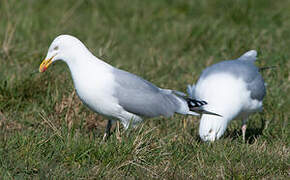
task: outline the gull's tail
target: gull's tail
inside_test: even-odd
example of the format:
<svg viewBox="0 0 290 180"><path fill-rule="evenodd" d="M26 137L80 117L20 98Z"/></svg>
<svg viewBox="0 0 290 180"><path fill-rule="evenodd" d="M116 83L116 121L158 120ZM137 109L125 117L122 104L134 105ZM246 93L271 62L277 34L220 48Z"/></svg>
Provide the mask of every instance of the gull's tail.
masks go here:
<svg viewBox="0 0 290 180"><path fill-rule="evenodd" d="M255 50L251 50L245 53L240 57L236 60L250 61L254 62L257 58L257 51Z"/></svg>
<svg viewBox="0 0 290 180"><path fill-rule="evenodd" d="M278 67L276 66L267 66L263 67L260 67L259 70L260 72L268 69L274 69Z"/></svg>

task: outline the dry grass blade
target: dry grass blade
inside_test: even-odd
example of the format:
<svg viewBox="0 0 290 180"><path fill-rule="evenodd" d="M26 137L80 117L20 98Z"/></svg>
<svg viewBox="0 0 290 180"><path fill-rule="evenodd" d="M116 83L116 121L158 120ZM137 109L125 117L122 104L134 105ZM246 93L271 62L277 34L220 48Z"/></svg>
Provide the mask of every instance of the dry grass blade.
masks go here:
<svg viewBox="0 0 290 180"><path fill-rule="evenodd" d="M68 119L69 115L70 111L71 113L71 109L75 94L75 89L71 94L69 98L69 103L67 109L66 115L65 116L65 122L67 122L69 130L70 129L71 129L73 122L72 118L71 117L69 121L69 117ZM75 113L74 111L73 109L73 113Z"/></svg>
<svg viewBox="0 0 290 180"><path fill-rule="evenodd" d="M2 44L2 48L6 56L7 56L8 58L10 53L9 53L12 48L13 48L11 44L13 39L16 28L16 24L17 23L13 24L10 22L8 22L8 24L6 28L4 40Z"/></svg>
<svg viewBox="0 0 290 180"><path fill-rule="evenodd" d="M58 134L56 135L62 139L64 139L61 134L60 130L49 120L50 119L45 117L45 113L41 112L40 111L39 115L46 124L53 130L55 134Z"/></svg>
<svg viewBox="0 0 290 180"><path fill-rule="evenodd" d="M79 0L77 1L76 1L74 5L67 11L65 13L62 17L59 23L59 27L60 26L66 23L69 19L74 14L76 10L83 2L83 0Z"/></svg>

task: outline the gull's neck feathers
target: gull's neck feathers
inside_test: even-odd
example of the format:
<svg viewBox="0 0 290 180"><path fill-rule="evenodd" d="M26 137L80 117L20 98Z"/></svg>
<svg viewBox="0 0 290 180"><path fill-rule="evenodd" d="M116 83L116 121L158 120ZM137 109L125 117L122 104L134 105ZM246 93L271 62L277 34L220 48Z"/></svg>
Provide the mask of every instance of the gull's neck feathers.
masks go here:
<svg viewBox="0 0 290 180"><path fill-rule="evenodd" d="M101 60L93 55L88 49L81 41L77 40L77 41L72 42L71 47L72 45L71 49L64 53L65 55L63 58L63 60L69 67L71 71L78 71L82 69L80 68L86 68L82 70L84 70L87 68L95 68L96 70L100 68L108 68L112 67L112 66Z"/></svg>
<svg viewBox="0 0 290 180"><path fill-rule="evenodd" d="M76 52L67 57L70 60L66 61L64 60L69 67L69 68L71 71L72 75L76 73L80 73L82 71L88 71L89 69L93 69L96 71L103 69L107 69L112 67L112 66L94 56L92 53L87 50L84 54L84 52L80 53L81 52Z"/></svg>

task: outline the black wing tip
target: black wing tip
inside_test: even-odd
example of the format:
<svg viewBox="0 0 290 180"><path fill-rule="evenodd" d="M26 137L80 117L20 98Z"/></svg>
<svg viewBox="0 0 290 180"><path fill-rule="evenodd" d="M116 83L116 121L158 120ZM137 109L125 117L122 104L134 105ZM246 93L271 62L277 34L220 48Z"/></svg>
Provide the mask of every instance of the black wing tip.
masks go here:
<svg viewBox="0 0 290 180"><path fill-rule="evenodd" d="M200 107L209 103L205 102L207 101L198 100L190 98L188 98L186 99L188 104L189 108Z"/></svg>
<svg viewBox="0 0 290 180"><path fill-rule="evenodd" d="M223 117L222 115L208 111L204 110L203 109L202 114L205 114L212 115L216 116Z"/></svg>
<svg viewBox="0 0 290 180"><path fill-rule="evenodd" d="M203 106L209 104L206 101L198 100L190 98L185 99L187 100L188 108L189 106L190 111L196 112L200 114L204 114L213 115L221 117L224 117L220 115L219 114L208 111L205 110L201 108Z"/></svg>

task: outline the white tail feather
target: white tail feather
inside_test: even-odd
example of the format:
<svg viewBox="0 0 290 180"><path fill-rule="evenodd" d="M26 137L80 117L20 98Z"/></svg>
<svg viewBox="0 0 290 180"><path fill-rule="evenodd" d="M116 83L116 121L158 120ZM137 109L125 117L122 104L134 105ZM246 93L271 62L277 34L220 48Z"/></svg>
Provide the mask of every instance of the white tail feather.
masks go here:
<svg viewBox="0 0 290 180"><path fill-rule="evenodd" d="M245 53L240 57L237 59L240 60L251 61L255 61L257 58L257 51L255 50L251 50Z"/></svg>

